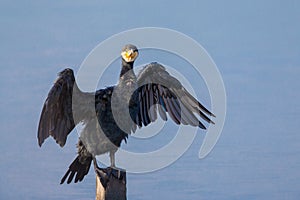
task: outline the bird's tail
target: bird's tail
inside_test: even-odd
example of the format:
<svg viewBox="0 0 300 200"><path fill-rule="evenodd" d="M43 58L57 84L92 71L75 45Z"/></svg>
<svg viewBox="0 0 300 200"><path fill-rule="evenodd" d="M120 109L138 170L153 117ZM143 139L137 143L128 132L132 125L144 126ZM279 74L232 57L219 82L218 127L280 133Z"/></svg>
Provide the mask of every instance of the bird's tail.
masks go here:
<svg viewBox="0 0 300 200"><path fill-rule="evenodd" d="M67 178L67 184L71 183L75 175L75 179L74 182L77 183L78 181L82 181L85 175L87 175L89 171L92 159L93 158L91 153L88 152L81 141L80 140L77 146L78 148L78 155L74 161L70 165L68 170L61 180L60 184L63 184Z"/></svg>

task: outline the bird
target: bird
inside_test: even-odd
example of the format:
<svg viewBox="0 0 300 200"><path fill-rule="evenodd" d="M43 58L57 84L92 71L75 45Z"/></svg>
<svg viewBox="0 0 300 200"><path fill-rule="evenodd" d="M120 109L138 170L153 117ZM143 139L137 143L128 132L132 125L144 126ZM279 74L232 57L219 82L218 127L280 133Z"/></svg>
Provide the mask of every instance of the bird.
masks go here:
<svg viewBox="0 0 300 200"><path fill-rule="evenodd" d="M127 141L129 135L135 132L138 128L142 128L156 121L159 117L165 121L170 118L177 124L188 125L205 129L206 127L200 119L204 120L207 124L214 124L212 118L216 116L191 95L178 79L169 74L164 66L155 61L145 65L136 75L133 70L135 61L139 54L138 48L131 44L126 44L121 51L121 69L118 82L116 85L97 90L96 92L84 92L80 90L76 82L73 70L68 67L59 73L57 78L49 92L42 109L38 126L38 145L41 147L44 141L51 135L62 148L65 144L68 136L78 123L83 123L83 129L81 130L77 146L77 155L62 178L60 184L65 182L70 183L74 180L75 183L82 181L87 174L93 161L95 173L99 169L96 158L97 155L109 153L111 163L111 167L115 168L115 154L123 141Z"/></svg>

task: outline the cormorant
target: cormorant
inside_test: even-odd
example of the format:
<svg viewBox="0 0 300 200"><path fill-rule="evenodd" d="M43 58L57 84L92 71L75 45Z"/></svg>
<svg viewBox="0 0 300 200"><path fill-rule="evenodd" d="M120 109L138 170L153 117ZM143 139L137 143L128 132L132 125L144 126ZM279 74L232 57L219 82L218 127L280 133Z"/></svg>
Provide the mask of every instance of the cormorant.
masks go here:
<svg viewBox="0 0 300 200"><path fill-rule="evenodd" d="M129 134L135 131L137 127L146 126L157 119L158 115L164 120L167 120L166 112L175 123L200 127L202 129L206 128L198 118L199 117L209 123L214 123L208 116L216 117L192 96L182 85L178 80L169 74L161 64L154 62L146 65L137 76L134 74L133 67L134 62L138 55L138 49L133 45L128 44L121 51L122 65L119 80L117 85L98 90L96 93L89 93L80 91L75 81L74 73L72 69L66 69L60 72L56 81L51 89L45 102L42 110L38 128L38 143L40 147L45 139L51 135L62 148L64 146L68 135L78 123L83 122L84 127L80 134L79 141L77 145L78 151L78 155L69 167L69 169L61 180L61 185L67 178L67 183L71 182L75 176L74 182L82 181L84 177L88 172L93 160L96 173L98 168L95 156L109 152L111 161L111 166L115 167L115 153L120 146L122 141L127 139Z"/></svg>

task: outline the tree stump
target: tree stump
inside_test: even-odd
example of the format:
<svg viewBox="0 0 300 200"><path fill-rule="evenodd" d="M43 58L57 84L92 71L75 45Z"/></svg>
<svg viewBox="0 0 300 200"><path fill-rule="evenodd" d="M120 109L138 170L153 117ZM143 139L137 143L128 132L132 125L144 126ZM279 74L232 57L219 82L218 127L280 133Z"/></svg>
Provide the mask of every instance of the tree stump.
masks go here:
<svg viewBox="0 0 300 200"><path fill-rule="evenodd" d="M109 167L107 168L98 168L97 170L96 183L96 200L125 200L127 199L126 194L127 189L126 188L126 171L121 169L116 169Z"/></svg>

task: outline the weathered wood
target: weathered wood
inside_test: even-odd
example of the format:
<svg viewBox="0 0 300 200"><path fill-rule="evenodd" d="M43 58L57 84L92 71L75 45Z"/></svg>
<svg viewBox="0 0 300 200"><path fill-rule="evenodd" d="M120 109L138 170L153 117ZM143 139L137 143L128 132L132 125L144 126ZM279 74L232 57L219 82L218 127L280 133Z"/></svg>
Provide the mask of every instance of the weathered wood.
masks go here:
<svg viewBox="0 0 300 200"><path fill-rule="evenodd" d="M96 200L105 200L105 190L100 181L100 180L99 176L96 176Z"/></svg>
<svg viewBox="0 0 300 200"><path fill-rule="evenodd" d="M97 172L96 181L96 200L126 200L126 190L127 192L126 185L126 171L124 171L119 169L115 169L108 167L110 168L103 168L105 169L98 168Z"/></svg>

